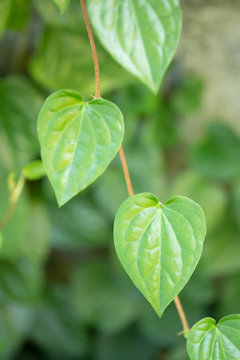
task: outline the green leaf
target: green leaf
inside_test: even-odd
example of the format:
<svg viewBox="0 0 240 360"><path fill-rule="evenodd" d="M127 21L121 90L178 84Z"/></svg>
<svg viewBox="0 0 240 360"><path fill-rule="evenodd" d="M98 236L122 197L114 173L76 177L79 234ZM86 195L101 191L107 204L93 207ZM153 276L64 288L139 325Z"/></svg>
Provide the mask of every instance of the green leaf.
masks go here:
<svg viewBox="0 0 240 360"><path fill-rule="evenodd" d="M117 61L130 72L142 81L155 93L158 91L162 78L174 55L178 42L181 30L181 12L178 0L166 0L162 1L158 0L109 0L88 0L88 7L90 18L93 26L99 38L103 45L113 57Z"/></svg>
<svg viewBox="0 0 240 360"><path fill-rule="evenodd" d="M41 148L42 159L46 172L53 187L57 198L58 204L61 206L86 187L97 179L105 170L117 153L123 139L124 127L123 117L121 112L115 104L103 99L94 99L85 103L78 92L71 90L60 90L51 95L45 102L40 112L38 122L38 131Z"/></svg>
<svg viewBox="0 0 240 360"><path fill-rule="evenodd" d="M134 283L143 294L153 307L160 317L166 308L179 293L188 281L192 274L200 258L206 229L204 213L199 205L193 201L185 197L177 196L162 205L152 194L146 193L142 193L129 198L122 204L116 215L114 226L114 237L115 247L119 258L123 266Z"/></svg>
<svg viewBox="0 0 240 360"><path fill-rule="evenodd" d="M44 168L41 160L37 160L29 163L23 168L23 172L26 179L29 180L38 180L42 178L45 174L45 170Z"/></svg>
<svg viewBox="0 0 240 360"><path fill-rule="evenodd" d="M32 323L33 317L33 313L32 309L28 306L13 302L8 302L6 303L1 303L0 310L0 316L1 320L0 325L0 336L1 342L3 346L1 350L1 359L5 359L7 360L12 359L16 357L26 338L31 330Z"/></svg>
<svg viewBox="0 0 240 360"><path fill-rule="evenodd" d="M16 301L21 302L34 303L39 298L42 283L43 267L42 265L34 260L21 257L12 261L2 259L0 262L0 298L1 302L6 301Z"/></svg>
<svg viewBox="0 0 240 360"><path fill-rule="evenodd" d="M94 92L95 86L94 69L93 62L89 59L92 59L91 50L85 29L84 23L81 23L81 17L78 24L78 28L82 28L85 32L66 31L66 25L59 28L54 23L54 27L47 27L44 32L36 53L30 65L30 70L31 74L36 81L47 89L53 91L65 88L72 88L81 92L82 96L88 96ZM102 95L110 91L123 87L129 82L133 82L133 78L118 66L102 48L96 44L101 71L104 75L101 79L101 91ZM72 26L75 24L74 19Z"/></svg>
<svg viewBox="0 0 240 360"><path fill-rule="evenodd" d="M11 0L1 0L0 3L0 36L1 36L5 28L10 11L11 5Z"/></svg>
<svg viewBox="0 0 240 360"><path fill-rule="evenodd" d="M217 325L215 320L211 318L205 318L196 323L190 331L187 340L187 348L189 356L191 360L236 360L240 358L240 315L230 315L221 319Z"/></svg>
<svg viewBox="0 0 240 360"><path fill-rule="evenodd" d="M98 210L95 205L90 202L85 196L79 196L63 207L59 209L56 204L55 200L51 207L48 200L47 203L51 227L50 237L52 246L58 248L65 249L79 249L99 247L104 247L111 236L111 230L109 224L103 215L103 212Z"/></svg>
<svg viewBox="0 0 240 360"><path fill-rule="evenodd" d="M0 82L0 153L2 161L10 167L21 170L23 166L38 154L39 150L39 145L37 139L37 133L36 128L37 120L37 116L42 104L43 98L40 93L32 84L28 79L18 76L13 76L6 78Z"/></svg>
<svg viewBox="0 0 240 360"><path fill-rule="evenodd" d="M67 8L70 2L70 0L53 0L56 5L57 5L61 12L62 15Z"/></svg>
<svg viewBox="0 0 240 360"><path fill-rule="evenodd" d="M8 29L21 30L25 28L28 22L31 12L31 10L32 0L8 0L11 4L10 12L6 26Z"/></svg>
<svg viewBox="0 0 240 360"><path fill-rule="evenodd" d="M200 143L195 145L192 150L191 157L192 164L196 170L204 176L224 181L228 181L237 178L240 174L240 164L239 160L240 146L240 140L236 133L231 128L224 124L218 123L214 123L209 126L208 132Z"/></svg>
<svg viewBox="0 0 240 360"><path fill-rule="evenodd" d="M87 358L84 356L87 349L87 335L81 324L77 320L75 314L73 305L70 296L69 288L65 286L53 286L51 283L51 286L37 308L31 334L31 340L41 348L48 355L43 358L59 359L58 358L70 359Z"/></svg>
<svg viewBox="0 0 240 360"><path fill-rule="evenodd" d="M175 177L173 184L173 188L171 192L171 195L181 194L190 198L199 203L205 213L208 232L208 234L212 232L220 224L226 209L227 203L227 197L225 192L223 188L218 184L209 182L202 178L198 176L195 172L191 171L184 171Z"/></svg>
<svg viewBox="0 0 240 360"><path fill-rule="evenodd" d="M76 316L79 316L80 322L90 325L94 325L96 328L105 333L111 334L122 331L125 328L136 319L139 309L136 299L131 293L126 285L121 284L121 282L113 273L112 269L106 261L98 260L91 260L80 266L74 270L72 284L72 296L76 309Z"/></svg>

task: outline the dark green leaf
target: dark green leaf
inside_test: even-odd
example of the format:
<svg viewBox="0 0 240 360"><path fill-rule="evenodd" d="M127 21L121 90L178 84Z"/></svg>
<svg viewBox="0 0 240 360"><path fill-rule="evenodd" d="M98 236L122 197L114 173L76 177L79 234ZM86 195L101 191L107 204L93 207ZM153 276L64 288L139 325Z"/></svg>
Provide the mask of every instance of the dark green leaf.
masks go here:
<svg viewBox="0 0 240 360"><path fill-rule="evenodd" d="M58 248L67 249L73 249L98 247L102 247L107 244L108 239L111 237L111 231L108 223L101 212L97 209L95 204L93 204L85 197L79 196L71 201L71 203L67 204L62 208L59 209L56 205L56 202L50 206L48 201L49 210L50 214L49 215L51 222L51 230L50 237L51 245Z"/></svg>
<svg viewBox="0 0 240 360"><path fill-rule="evenodd" d="M17 30L22 30L27 24L31 11L31 4L32 0L9 0L10 4L11 2L11 7L10 12L7 23L7 28Z"/></svg>
<svg viewBox="0 0 240 360"><path fill-rule="evenodd" d="M195 169L205 176L226 181L233 179L240 175L240 164L239 160L240 150L240 140L233 130L226 125L219 123L214 123L209 126L208 133L201 142L193 147L191 157L192 163Z"/></svg>
<svg viewBox="0 0 240 360"><path fill-rule="evenodd" d="M0 147L1 159L9 165L19 169L38 154L39 146L37 139L37 132L36 128L37 122L37 116L41 106L43 99L38 90L32 85L30 81L22 77L10 77L1 81L0 86L0 120L1 140Z"/></svg>
<svg viewBox="0 0 240 360"><path fill-rule="evenodd" d="M143 193L128 198L121 206L116 215L114 226L114 241L116 250L119 258L123 266L134 283L143 294L153 307L159 316L163 315L164 310L179 293L187 283L195 268L200 258L206 230L204 213L199 205L193 201L187 198L179 196L172 199L164 204L161 204L156 197L148 193Z"/></svg>
<svg viewBox="0 0 240 360"><path fill-rule="evenodd" d="M80 94L72 90L60 90L49 97L45 102L39 115L38 124L38 131L41 148L42 159L47 174L56 194L57 200L60 206L64 204L79 192L97 179L105 170L117 153L121 144L123 138L124 128L123 116L118 107L109 101L102 99L95 99L88 102L84 102Z"/></svg>
<svg viewBox="0 0 240 360"><path fill-rule="evenodd" d="M88 0L88 9L92 24L100 40L105 48L109 51L113 58L129 71L140 79L155 93L158 91L162 79L166 70L174 55L179 39L181 28L181 13L178 0L146 0L142 1L138 0L131 1L127 0Z"/></svg>
<svg viewBox="0 0 240 360"><path fill-rule="evenodd" d="M106 262L99 260L97 261L91 261L84 265L80 266L76 270L73 277L73 290L72 295L80 321L94 326L103 332L111 334L112 333L119 332L135 319L138 312L138 305L133 296L132 298L129 290L122 286L118 279L113 277L111 270Z"/></svg>
<svg viewBox="0 0 240 360"><path fill-rule="evenodd" d="M28 335L30 331L32 323L33 317L33 313L32 309L24 305L20 305L19 303L14 303L8 301L8 303L2 303L0 307L0 316L1 320L0 325L0 337L2 345L2 348L0 352L1 356L1 359L7 360L12 359L16 357L18 352L22 346L25 339Z"/></svg>
<svg viewBox="0 0 240 360"><path fill-rule="evenodd" d="M47 353L51 359L61 358L68 359L79 359L86 351L87 340L85 332L80 323L77 322L73 307L69 295L69 289L63 286L61 287L57 287L51 286L51 290L47 294L37 309L30 338Z"/></svg>
<svg viewBox="0 0 240 360"><path fill-rule="evenodd" d="M176 176L173 183L173 187L171 193L172 196L180 194L188 197L199 203L203 210L205 214L207 227L209 233L216 229L223 217L227 204L227 197L225 192L223 188L219 186L219 184L206 181L200 177L195 173L191 171L186 171L188 172L183 172Z"/></svg>
<svg viewBox="0 0 240 360"><path fill-rule="evenodd" d="M26 302L30 303L37 300L41 290L43 270L41 264L33 260L25 258L21 258L17 259L14 259L14 262L7 260L0 260L0 297L1 301L13 301Z"/></svg>
<svg viewBox="0 0 240 360"><path fill-rule="evenodd" d="M31 63L30 71L34 79L43 86L53 91L64 88L71 88L79 91L84 96L89 97L89 94L93 94L95 89L94 67L93 66L91 51L88 39L85 33L74 32L59 28L47 28L44 33L36 54ZM101 77L101 91L102 95L112 90L115 90L132 81L131 77L116 64L103 49L97 47L98 54L101 72L105 75ZM84 24L80 22L77 26L85 30Z"/></svg>
<svg viewBox="0 0 240 360"><path fill-rule="evenodd" d="M240 358L240 315L230 315L222 318L217 325L215 320L211 318L206 318L201 320L193 326L189 333L187 341L187 349L191 360L236 360Z"/></svg>

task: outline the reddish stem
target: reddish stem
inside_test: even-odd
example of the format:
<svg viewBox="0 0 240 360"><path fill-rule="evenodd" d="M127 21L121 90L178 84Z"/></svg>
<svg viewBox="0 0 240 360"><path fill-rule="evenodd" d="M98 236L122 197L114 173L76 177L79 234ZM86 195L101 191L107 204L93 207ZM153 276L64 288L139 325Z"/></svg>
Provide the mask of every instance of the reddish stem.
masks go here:
<svg viewBox="0 0 240 360"><path fill-rule="evenodd" d="M86 6L84 0L80 0L83 12L85 22L92 51L92 53L94 64L95 71L96 89L96 97L100 98L100 75L98 59L94 40L87 12ZM133 196L134 193L128 168L122 145L119 150L119 153L122 166L124 175L129 196ZM174 300L177 310L183 326L183 333L186 338L189 331L189 326L182 306L180 301L177 296Z"/></svg>

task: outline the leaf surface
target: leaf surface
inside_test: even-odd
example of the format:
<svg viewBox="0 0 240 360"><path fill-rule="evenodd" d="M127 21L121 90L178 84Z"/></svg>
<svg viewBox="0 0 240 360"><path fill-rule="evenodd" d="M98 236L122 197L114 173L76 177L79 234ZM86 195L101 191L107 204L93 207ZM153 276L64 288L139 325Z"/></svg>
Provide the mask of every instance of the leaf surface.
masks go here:
<svg viewBox="0 0 240 360"><path fill-rule="evenodd" d="M57 5L61 12L62 15L67 8L70 2L70 0L53 0L53 2Z"/></svg>
<svg viewBox="0 0 240 360"><path fill-rule="evenodd" d="M200 258L206 229L204 213L199 205L193 201L185 197L179 196L174 197L163 205L152 194L146 193L142 193L129 198L123 203L117 213L114 226L114 237L115 247L119 258L123 266L134 283L150 303L160 317L163 314L164 310L179 293L188 281L194 270Z"/></svg>
<svg viewBox="0 0 240 360"><path fill-rule="evenodd" d="M189 356L191 360L235 360L240 359L240 315L230 315L222 318L217 325L216 322L213 318L205 318L196 323L192 328L189 333L187 341L187 348Z"/></svg>
<svg viewBox="0 0 240 360"><path fill-rule="evenodd" d="M40 112L38 122L38 133L41 146L41 151L44 168L56 194L57 200L60 206L64 204L79 192L93 182L103 173L118 151L123 138L124 128L123 116L117 106L109 101L102 99L94 99L88 102L84 102L78 92L71 90L60 90L51 95L45 102Z"/></svg>
<svg viewBox="0 0 240 360"><path fill-rule="evenodd" d="M136 76L142 81L155 93L158 91L161 81L168 66L174 55L179 39L181 28L181 12L178 0L88 0L88 9L92 24L99 38L103 45L113 57L117 61L130 72Z"/></svg>

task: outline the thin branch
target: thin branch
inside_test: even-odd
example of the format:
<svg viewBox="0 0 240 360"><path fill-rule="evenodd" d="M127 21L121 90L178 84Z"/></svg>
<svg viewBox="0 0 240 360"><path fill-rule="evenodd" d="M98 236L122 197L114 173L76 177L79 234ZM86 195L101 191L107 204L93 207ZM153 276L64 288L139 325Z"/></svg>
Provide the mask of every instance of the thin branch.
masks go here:
<svg viewBox="0 0 240 360"><path fill-rule="evenodd" d="M25 183L25 179L23 174L21 174L19 179L15 187L11 189L12 188L9 188L10 192L9 199L9 204L8 208L5 213L5 214L1 220L0 221L0 231L8 224L11 219L15 209L16 205L21 194Z"/></svg>
<svg viewBox="0 0 240 360"><path fill-rule="evenodd" d="M100 92L100 75L99 64L97 55L96 48L94 40L90 23L87 12L86 5L84 0L80 0L83 12L85 23L88 35L93 57L95 71L96 91L96 97L99 98L101 97Z"/></svg>
<svg viewBox="0 0 240 360"><path fill-rule="evenodd" d="M183 329L183 334L187 339L188 333L190 330L188 322L184 311L182 305L178 296L174 299L174 300L180 319L182 323Z"/></svg>
<svg viewBox="0 0 240 360"><path fill-rule="evenodd" d="M83 12L85 23L87 30L93 57L95 71L96 89L96 97L100 97L100 75L98 59L94 40L87 12L86 6L84 0L80 0ZM124 152L122 145L119 150L119 153L122 166L124 175L129 196L133 196L134 193L129 172ZM183 333L186 338L190 329L187 321L186 316L180 301L177 296L174 300L177 310L183 326Z"/></svg>
<svg viewBox="0 0 240 360"><path fill-rule="evenodd" d="M134 194L133 188L132 186L131 179L129 173L128 167L125 156L122 145L119 150L119 153L122 165L124 175L128 192L129 196L133 196Z"/></svg>

